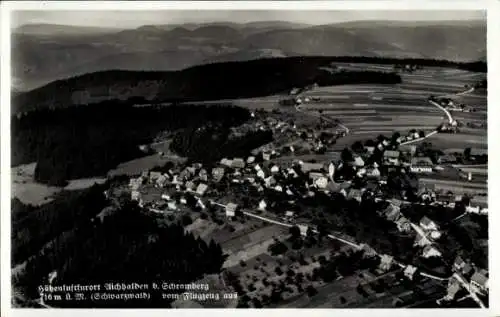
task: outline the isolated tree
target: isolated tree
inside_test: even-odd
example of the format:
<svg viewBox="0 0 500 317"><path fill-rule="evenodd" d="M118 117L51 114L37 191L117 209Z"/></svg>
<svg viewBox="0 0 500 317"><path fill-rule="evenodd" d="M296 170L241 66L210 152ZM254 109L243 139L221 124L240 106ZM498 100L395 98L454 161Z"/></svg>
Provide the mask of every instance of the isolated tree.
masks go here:
<svg viewBox="0 0 500 317"><path fill-rule="evenodd" d="M464 153L464 155L466 159L470 159L471 153L471 148L469 147L467 148L465 148Z"/></svg>
<svg viewBox="0 0 500 317"><path fill-rule="evenodd" d="M354 158L352 154L349 150L348 148L344 148L341 153L341 157L342 161L347 162L351 162L355 159Z"/></svg>
<svg viewBox="0 0 500 317"><path fill-rule="evenodd" d="M292 226L291 228L290 226L289 232L291 235L293 239L295 239L299 238L301 234L300 231L299 227L297 226Z"/></svg>
<svg viewBox="0 0 500 317"><path fill-rule="evenodd" d="M353 143L351 147L352 151L356 153L360 153L363 152L364 148L362 143L361 141L357 141Z"/></svg>

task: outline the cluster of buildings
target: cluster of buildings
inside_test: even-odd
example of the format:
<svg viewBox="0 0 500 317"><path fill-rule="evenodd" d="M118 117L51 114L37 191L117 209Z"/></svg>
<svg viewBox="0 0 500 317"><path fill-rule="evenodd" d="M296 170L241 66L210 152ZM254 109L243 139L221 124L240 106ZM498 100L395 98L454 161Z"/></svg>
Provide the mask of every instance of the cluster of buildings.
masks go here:
<svg viewBox="0 0 500 317"><path fill-rule="evenodd" d="M447 295L441 300L447 301L451 301L455 299L458 292L464 287L470 293L486 296L489 290L489 274L487 270L479 268L472 264L468 261L464 260L461 256L457 256L452 267L454 273L452 278L449 280L447 288Z"/></svg>

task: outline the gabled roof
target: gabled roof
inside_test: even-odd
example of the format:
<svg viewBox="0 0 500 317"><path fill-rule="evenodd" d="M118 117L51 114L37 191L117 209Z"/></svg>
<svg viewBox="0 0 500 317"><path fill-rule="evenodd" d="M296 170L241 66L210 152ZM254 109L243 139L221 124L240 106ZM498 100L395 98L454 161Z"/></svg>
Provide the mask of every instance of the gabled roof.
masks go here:
<svg viewBox="0 0 500 317"><path fill-rule="evenodd" d="M436 224L433 221L426 216L425 216L421 218L420 223L427 226L427 225Z"/></svg>
<svg viewBox="0 0 500 317"><path fill-rule="evenodd" d="M487 286L488 278L487 276L480 272L476 272L472 275L471 280L471 282L474 282L481 286L485 287Z"/></svg>

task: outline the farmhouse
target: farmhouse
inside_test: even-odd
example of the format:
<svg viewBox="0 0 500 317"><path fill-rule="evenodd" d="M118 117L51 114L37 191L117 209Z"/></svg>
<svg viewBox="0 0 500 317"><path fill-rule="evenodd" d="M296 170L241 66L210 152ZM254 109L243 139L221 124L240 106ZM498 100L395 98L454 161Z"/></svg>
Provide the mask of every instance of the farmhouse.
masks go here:
<svg viewBox="0 0 500 317"><path fill-rule="evenodd" d="M197 194L201 196L203 196L208 188L208 186L206 184L202 183L200 183L197 188L196 191Z"/></svg>
<svg viewBox="0 0 500 317"><path fill-rule="evenodd" d="M259 203L259 205L258 209L262 211L266 210L267 206L267 204L265 200L261 200Z"/></svg>
<svg viewBox="0 0 500 317"><path fill-rule="evenodd" d="M438 227L435 222L434 222L427 217L425 215L420 221L420 225L422 228L422 229L427 231L438 230Z"/></svg>
<svg viewBox="0 0 500 317"><path fill-rule="evenodd" d="M219 168L221 167L212 169L212 176L215 182L220 182L224 176L225 172L224 168Z"/></svg>
<svg viewBox="0 0 500 317"><path fill-rule="evenodd" d="M303 224L299 224L297 225L300 231L300 234L303 236L307 236L308 231L309 227L306 225Z"/></svg>
<svg viewBox="0 0 500 317"><path fill-rule="evenodd" d="M357 189L350 189L350 190L347 195L348 200L349 199L353 199L359 202L361 202L361 197L362 199L361 192L361 191Z"/></svg>
<svg viewBox="0 0 500 317"><path fill-rule="evenodd" d="M384 271L386 271L390 270L391 267L393 262L393 256L385 254L384 253L381 257L380 265L380 269Z"/></svg>
<svg viewBox="0 0 500 317"><path fill-rule="evenodd" d="M440 251L437 250L437 249L430 245L426 245L428 246L424 247L422 256L425 258L435 257L439 257L442 255Z"/></svg>
<svg viewBox="0 0 500 317"><path fill-rule="evenodd" d="M223 158L220 162L220 164L225 166L230 167L232 166L232 160L226 159L228 158Z"/></svg>
<svg viewBox="0 0 500 317"><path fill-rule="evenodd" d="M404 271L404 275L411 280L413 280L414 274L416 273L417 269L417 268L411 265L407 265Z"/></svg>
<svg viewBox="0 0 500 317"><path fill-rule="evenodd" d="M157 179L156 184L157 186L162 188L165 187L168 181L168 177L166 175L162 175Z"/></svg>
<svg viewBox="0 0 500 317"><path fill-rule="evenodd" d="M355 156L357 157L354 157L354 160L353 165L357 167L363 167L365 163L364 164L364 160L359 156Z"/></svg>
<svg viewBox="0 0 500 317"><path fill-rule="evenodd" d="M240 169L245 167L245 161L241 158L235 158L231 163L231 167L234 168L240 168Z"/></svg>
<svg viewBox="0 0 500 317"><path fill-rule="evenodd" d="M414 173L431 173L432 171L433 164L430 158L428 157L416 157L411 159L410 171Z"/></svg>
<svg viewBox="0 0 500 317"><path fill-rule="evenodd" d="M228 203L225 209L227 218L228 217L234 217L238 209L238 205L237 205L233 203Z"/></svg>
<svg viewBox="0 0 500 317"><path fill-rule="evenodd" d="M488 284L488 280L487 273L484 269L474 273L471 278L470 285L472 290L477 293L482 293L482 294L486 293L489 287Z"/></svg>
<svg viewBox="0 0 500 317"><path fill-rule="evenodd" d="M403 216L398 219L395 221L397 227L400 232L410 232L411 228L411 226L409 220L405 217Z"/></svg>
<svg viewBox="0 0 500 317"><path fill-rule="evenodd" d="M386 150L383 155L384 155L384 163L385 165L389 165L396 166L400 164L399 159L400 155L400 151Z"/></svg>

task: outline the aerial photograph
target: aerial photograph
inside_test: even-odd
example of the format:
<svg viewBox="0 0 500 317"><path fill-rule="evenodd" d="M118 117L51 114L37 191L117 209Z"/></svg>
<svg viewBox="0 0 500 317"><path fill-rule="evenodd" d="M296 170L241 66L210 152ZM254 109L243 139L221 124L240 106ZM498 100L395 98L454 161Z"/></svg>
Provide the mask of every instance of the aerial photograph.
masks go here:
<svg viewBox="0 0 500 317"><path fill-rule="evenodd" d="M11 308L393 308L489 308L488 223L487 57L486 11L402 11L170 10L146 11L14 11L11 15L11 251Z"/></svg>

